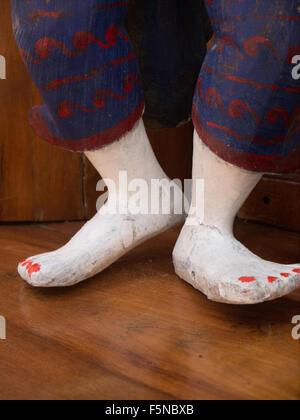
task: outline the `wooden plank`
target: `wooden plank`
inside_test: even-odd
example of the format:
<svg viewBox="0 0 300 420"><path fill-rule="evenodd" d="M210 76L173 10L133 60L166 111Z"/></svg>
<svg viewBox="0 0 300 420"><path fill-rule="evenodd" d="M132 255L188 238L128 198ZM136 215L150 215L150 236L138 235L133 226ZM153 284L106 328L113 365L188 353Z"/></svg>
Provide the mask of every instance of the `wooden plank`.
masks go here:
<svg viewBox="0 0 300 420"><path fill-rule="evenodd" d="M300 184L300 170L299 170L294 173L289 174L273 175L267 175L267 177L271 177L271 178L287 180L295 182L299 182Z"/></svg>
<svg viewBox="0 0 300 420"><path fill-rule="evenodd" d="M63 244L78 228L78 224L53 224L45 226L0 226L0 233L0 314L7 319L7 340L0 342L0 399L113 399L279 399L300 400L300 342L293 340L291 319L300 312L300 298L295 294L277 301L249 307L245 306L238 307L210 302L200 293L176 277L172 264L171 253L178 235L176 230L169 231L135 250L100 275L75 287L61 290L34 290L20 280L16 272L16 261L36 252L47 251ZM282 262L296 262L299 257L300 234L239 222L236 227L236 232L252 250L257 250L261 256L270 257Z"/></svg>
<svg viewBox="0 0 300 420"><path fill-rule="evenodd" d="M257 221L276 226L300 232L300 183L280 179L264 178L251 195L238 215L244 219Z"/></svg>
<svg viewBox="0 0 300 420"><path fill-rule="evenodd" d="M0 221L41 221L82 219L84 214L82 194L82 173L81 156L55 148L37 138L29 126L28 121L28 113L32 105L41 102L37 92L33 86L30 78L19 55L12 32L9 5L9 0L3 0L0 17L0 54L6 58L7 74L7 80L0 80L0 151L1 155L0 168Z"/></svg>

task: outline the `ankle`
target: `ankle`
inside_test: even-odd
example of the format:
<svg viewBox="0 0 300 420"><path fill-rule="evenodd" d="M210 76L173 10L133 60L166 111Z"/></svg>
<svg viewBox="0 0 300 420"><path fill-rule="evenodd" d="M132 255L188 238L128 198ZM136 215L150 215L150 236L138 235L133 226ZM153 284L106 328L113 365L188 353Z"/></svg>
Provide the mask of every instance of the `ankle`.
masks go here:
<svg viewBox="0 0 300 420"><path fill-rule="evenodd" d="M204 232L214 230L218 232L220 233L218 234L229 236L233 236L233 223L230 221L222 221L218 220L208 219L202 220L204 219L197 216L194 216L190 214L187 219L185 225L185 226L189 227L193 227L199 230Z"/></svg>
<svg viewBox="0 0 300 420"><path fill-rule="evenodd" d="M134 179L130 182L126 179L121 188L120 185L112 187L111 181L108 193L100 197L97 207L101 214L108 214L158 216L176 216L181 217L183 222L186 216L185 209L185 197L180 186L166 177L154 178L147 182L145 179ZM106 204L104 203L107 198Z"/></svg>

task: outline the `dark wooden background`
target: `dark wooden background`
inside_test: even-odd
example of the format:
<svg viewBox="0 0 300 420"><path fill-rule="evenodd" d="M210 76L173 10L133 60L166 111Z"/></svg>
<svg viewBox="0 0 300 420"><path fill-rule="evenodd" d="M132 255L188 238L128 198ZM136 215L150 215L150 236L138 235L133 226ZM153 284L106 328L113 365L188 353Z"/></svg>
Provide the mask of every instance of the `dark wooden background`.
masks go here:
<svg viewBox="0 0 300 420"><path fill-rule="evenodd" d="M54 147L39 139L28 125L27 116L32 105L39 103L41 100L25 69L16 47L11 28L9 0L2 0L0 19L0 54L6 58L7 80L0 80L0 222L35 222L73 220L83 220L95 214L96 192L96 184L99 177L84 157L80 154L74 154ZM300 171L298 174L281 176L266 176L253 193L240 213L240 217L265 223L300 232ZM171 178L191 178L193 126L189 124L181 128L149 132L150 139L160 162Z"/></svg>

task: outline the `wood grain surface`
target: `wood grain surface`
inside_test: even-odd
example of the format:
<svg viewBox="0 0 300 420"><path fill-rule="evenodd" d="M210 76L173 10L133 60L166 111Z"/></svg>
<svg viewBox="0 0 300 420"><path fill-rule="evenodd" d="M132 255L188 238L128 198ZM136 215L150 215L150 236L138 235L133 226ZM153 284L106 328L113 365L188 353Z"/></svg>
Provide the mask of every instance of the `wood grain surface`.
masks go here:
<svg viewBox="0 0 300 420"><path fill-rule="evenodd" d="M7 341L0 341L0 399L112 399L283 399L296 400L300 398L300 342L292 339L292 317L300 313L300 294L296 293L280 300L255 306L238 307L210 302L204 296L182 281L174 274L171 253L179 231L172 230L138 248L100 275L75 287L61 290L34 290L20 280L16 272L16 262L30 255L51 250L63 244L80 227L78 223L65 224L0 226L0 313L7 319ZM299 255L300 234L238 221L235 232L253 251L266 258L286 263L296 262Z"/></svg>

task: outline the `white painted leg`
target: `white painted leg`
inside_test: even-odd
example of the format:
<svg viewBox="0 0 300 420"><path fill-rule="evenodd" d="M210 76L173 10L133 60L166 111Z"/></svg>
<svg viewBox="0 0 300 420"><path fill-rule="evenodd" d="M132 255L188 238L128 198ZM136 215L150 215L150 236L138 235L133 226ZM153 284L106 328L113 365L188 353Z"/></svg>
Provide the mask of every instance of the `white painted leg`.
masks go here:
<svg viewBox="0 0 300 420"><path fill-rule="evenodd" d="M90 221L73 237L69 243L57 251L33 257L19 264L18 270L21 277L34 287L61 287L73 285L98 274L136 246L184 220L182 215L169 214L147 215L140 214L136 215L130 213L124 214L98 214ZM106 207L115 202L126 208L133 193L120 195L119 171L127 171L128 183L135 179L143 179L150 187L151 179L163 179L167 178L157 161L148 139L142 120L140 120L133 130L118 141L97 151L87 152L86 155L102 177L114 181L116 188L109 189L109 198ZM166 195L171 194L167 183L160 193Z"/></svg>
<svg viewBox="0 0 300 420"><path fill-rule="evenodd" d="M194 142L193 204L196 204L196 179L204 179L205 185L204 220L189 216L176 245L173 256L176 273L183 279L205 294L210 300L234 304L253 304L282 297L300 287L300 264L290 265L283 265L265 261L252 253L233 237L233 224L238 211L261 178L262 174L249 172L227 163L219 158L207 148L195 131Z"/></svg>

